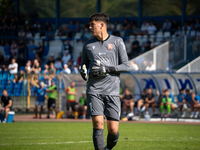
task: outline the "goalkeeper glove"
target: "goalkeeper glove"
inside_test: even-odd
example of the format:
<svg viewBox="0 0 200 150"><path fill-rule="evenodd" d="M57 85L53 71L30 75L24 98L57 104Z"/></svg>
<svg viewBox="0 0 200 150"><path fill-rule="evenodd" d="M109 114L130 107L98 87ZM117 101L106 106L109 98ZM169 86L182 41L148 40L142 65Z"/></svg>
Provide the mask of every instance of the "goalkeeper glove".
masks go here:
<svg viewBox="0 0 200 150"><path fill-rule="evenodd" d="M91 75L95 77L102 76L102 75L106 75L107 73L111 73L115 72L115 68L114 67L100 66L93 66L91 70Z"/></svg>
<svg viewBox="0 0 200 150"><path fill-rule="evenodd" d="M82 78L83 78L86 82L88 78L87 73L87 69L85 63L81 68L80 73Z"/></svg>

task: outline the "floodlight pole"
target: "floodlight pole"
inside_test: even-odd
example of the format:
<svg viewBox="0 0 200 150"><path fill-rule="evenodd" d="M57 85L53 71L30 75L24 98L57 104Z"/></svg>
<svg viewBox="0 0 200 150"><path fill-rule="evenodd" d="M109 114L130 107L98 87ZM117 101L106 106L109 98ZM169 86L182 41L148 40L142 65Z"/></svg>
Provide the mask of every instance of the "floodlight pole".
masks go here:
<svg viewBox="0 0 200 150"><path fill-rule="evenodd" d="M101 0L97 0L97 6L96 4L97 8L97 13L101 12Z"/></svg>
<svg viewBox="0 0 200 150"><path fill-rule="evenodd" d="M138 27L139 29L142 21L142 12L143 0L138 0Z"/></svg>
<svg viewBox="0 0 200 150"><path fill-rule="evenodd" d="M19 0L15 0L15 12L18 16L19 14Z"/></svg>
<svg viewBox="0 0 200 150"><path fill-rule="evenodd" d="M182 0L182 20L181 21L183 27L185 20L186 4L186 1L184 0Z"/></svg>
<svg viewBox="0 0 200 150"><path fill-rule="evenodd" d="M59 27L60 11L60 0L56 0L56 21L55 19L56 25L56 29L60 28Z"/></svg>

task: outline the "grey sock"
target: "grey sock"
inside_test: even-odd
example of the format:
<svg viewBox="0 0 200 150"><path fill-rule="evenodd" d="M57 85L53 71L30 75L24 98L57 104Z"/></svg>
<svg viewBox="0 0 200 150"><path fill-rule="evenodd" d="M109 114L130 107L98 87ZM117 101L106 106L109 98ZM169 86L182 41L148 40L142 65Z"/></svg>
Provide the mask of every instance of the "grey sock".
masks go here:
<svg viewBox="0 0 200 150"><path fill-rule="evenodd" d="M95 149L96 150L104 150L105 146L105 144L103 134L104 129L94 129L93 127L93 142Z"/></svg>
<svg viewBox="0 0 200 150"><path fill-rule="evenodd" d="M108 149L112 149L117 143L119 136L119 131L117 134L113 135L109 133L108 132L107 141L107 147Z"/></svg>

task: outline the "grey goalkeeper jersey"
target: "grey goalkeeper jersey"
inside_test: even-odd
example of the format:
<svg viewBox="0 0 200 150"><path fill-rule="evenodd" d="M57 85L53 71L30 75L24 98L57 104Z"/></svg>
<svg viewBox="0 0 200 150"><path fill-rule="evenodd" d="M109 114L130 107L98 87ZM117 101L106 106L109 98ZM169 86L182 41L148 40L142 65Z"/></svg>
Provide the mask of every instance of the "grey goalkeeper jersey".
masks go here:
<svg viewBox="0 0 200 150"><path fill-rule="evenodd" d="M122 39L122 38L111 35L109 35L107 39L103 41L100 41L96 39L98 38L94 38L90 40L85 43L82 52L82 58L81 67L85 64L88 71L90 71L93 66L99 66L100 64L104 66L110 66L115 67L115 72L111 74L107 74L106 76L95 77L89 76L89 78L87 82L87 93L92 94L114 95L118 96L119 95L120 87L120 73L128 71L130 66L128 60L126 49L125 45Z"/></svg>

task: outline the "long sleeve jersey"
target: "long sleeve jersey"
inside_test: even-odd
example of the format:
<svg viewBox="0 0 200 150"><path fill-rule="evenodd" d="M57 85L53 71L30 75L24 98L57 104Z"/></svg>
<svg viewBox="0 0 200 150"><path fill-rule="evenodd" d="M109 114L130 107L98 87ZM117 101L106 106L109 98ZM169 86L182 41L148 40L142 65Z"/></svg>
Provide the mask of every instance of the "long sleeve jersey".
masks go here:
<svg viewBox="0 0 200 150"><path fill-rule="evenodd" d="M87 93L92 94L113 95L119 96L120 86L120 73L128 71L130 67L126 51L126 48L122 38L111 35L109 35L108 38L103 41L99 41L96 37L86 42L83 47L82 54L82 58L81 67L85 64L88 71L90 71L93 66L99 66L101 65L106 66L110 66L115 67L115 72L106 76L102 76L98 77L89 76L89 78L87 82Z"/></svg>

